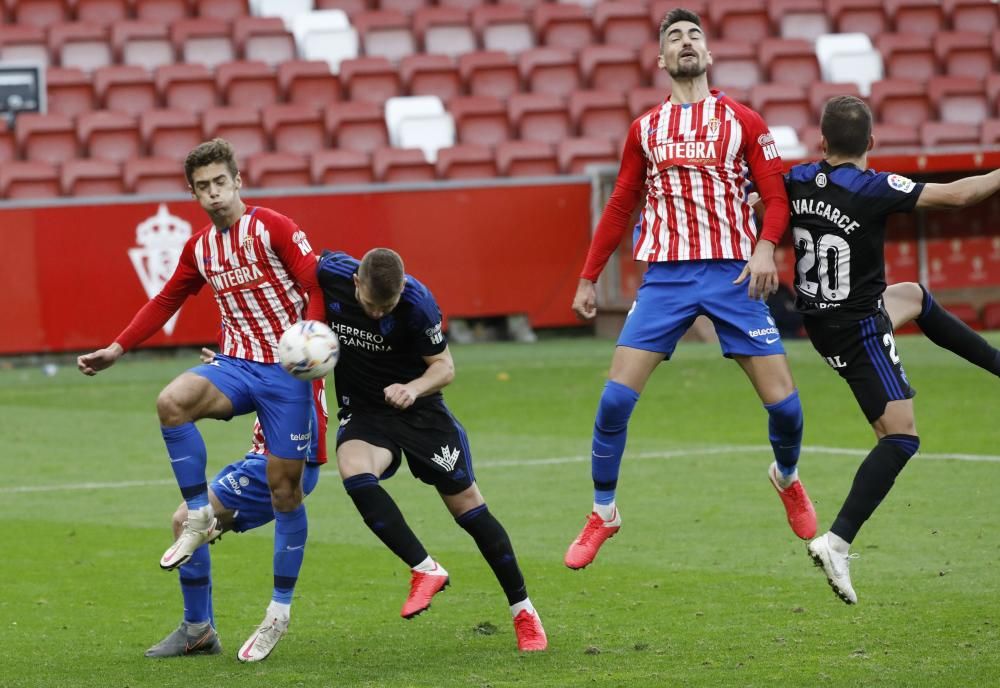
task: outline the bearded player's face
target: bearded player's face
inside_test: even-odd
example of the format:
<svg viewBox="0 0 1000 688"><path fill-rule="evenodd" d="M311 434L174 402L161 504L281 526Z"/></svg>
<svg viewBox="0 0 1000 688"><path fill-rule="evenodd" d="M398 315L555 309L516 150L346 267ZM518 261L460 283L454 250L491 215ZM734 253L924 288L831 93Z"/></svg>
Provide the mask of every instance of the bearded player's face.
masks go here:
<svg viewBox="0 0 1000 688"><path fill-rule="evenodd" d="M699 26L689 21L678 21L671 25L662 39L661 52L659 59L659 67L666 70L673 79L691 79L703 75L712 62L710 53L707 48L704 34Z"/></svg>

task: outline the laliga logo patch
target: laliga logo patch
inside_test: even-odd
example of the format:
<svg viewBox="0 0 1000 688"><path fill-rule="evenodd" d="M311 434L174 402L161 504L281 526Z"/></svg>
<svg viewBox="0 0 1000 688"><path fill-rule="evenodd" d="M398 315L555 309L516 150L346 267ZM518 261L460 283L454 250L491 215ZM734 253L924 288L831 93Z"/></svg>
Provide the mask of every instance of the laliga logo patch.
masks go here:
<svg viewBox="0 0 1000 688"><path fill-rule="evenodd" d="M903 176L896 174L890 174L887 178L888 185L892 188L903 193L910 193L915 187L915 182Z"/></svg>
<svg viewBox="0 0 1000 688"><path fill-rule="evenodd" d="M191 235L191 225L181 218L170 214L165 204L160 204L156 215L148 218L139 224L136 229L136 242L139 246L128 250L129 257L148 297L152 298L158 294L176 269L184 246ZM175 327L180 311L178 310L163 327L165 334L171 335Z"/></svg>

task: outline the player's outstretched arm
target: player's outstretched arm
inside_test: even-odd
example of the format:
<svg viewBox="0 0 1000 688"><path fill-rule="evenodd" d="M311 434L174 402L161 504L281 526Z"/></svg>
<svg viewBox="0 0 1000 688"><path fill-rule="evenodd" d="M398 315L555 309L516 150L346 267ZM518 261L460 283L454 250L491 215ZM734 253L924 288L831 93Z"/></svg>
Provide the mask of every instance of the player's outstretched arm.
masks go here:
<svg viewBox="0 0 1000 688"><path fill-rule="evenodd" d="M446 347L441 353L422 357L428 366L423 375L405 384L393 384L384 389L386 403L398 409L406 409L413 405L417 398L429 395L439 391L452 382L455 374L454 363L449 348Z"/></svg>
<svg viewBox="0 0 1000 688"><path fill-rule="evenodd" d="M573 301L572 307L577 316L582 319L589 320L594 318L597 314L596 299L596 288L594 282L585 278L581 278Z"/></svg>
<svg viewBox="0 0 1000 688"><path fill-rule="evenodd" d="M1000 170L995 170L986 174L968 177L948 183L928 183L924 185L916 204L916 208L949 209L955 209L967 207L978 203L1000 191Z"/></svg>
<svg viewBox="0 0 1000 688"><path fill-rule="evenodd" d="M115 342L105 348L90 353L79 356L77 360L78 369L84 374L90 376L94 376L100 371L104 370L110 367L124 354L124 350L120 344Z"/></svg>

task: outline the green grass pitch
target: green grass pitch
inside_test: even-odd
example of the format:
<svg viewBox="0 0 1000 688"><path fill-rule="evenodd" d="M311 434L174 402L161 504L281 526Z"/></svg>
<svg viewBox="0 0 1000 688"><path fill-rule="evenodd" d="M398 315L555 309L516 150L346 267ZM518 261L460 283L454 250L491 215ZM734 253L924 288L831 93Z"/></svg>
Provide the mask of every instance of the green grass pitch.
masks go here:
<svg viewBox="0 0 1000 688"><path fill-rule="evenodd" d="M654 376L633 417L619 491L624 527L586 571L569 571L561 559L590 508L589 445L591 423L612 351L611 341L560 338L533 345L479 345L454 349L458 375L445 397L470 434L479 483L492 510L508 529L551 642L547 653L519 656L504 596L469 538L448 516L436 494L403 470L386 485L431 553L450 570L453 583L426 614L407 622L397 616L408 586L408 571L366 530L330 466L309 500L310 537L288 634L267 662L242 666L234 654L261 618L270 594L272 529L226 538L212 549L216 616L225 651L221 656L152 661L141 653L177 625L182 607L175 574L160 572L156 561L170 541L168 519L179 499L157 428L153 401L162 385L195 360L194 355L125 361L92 380L65 366L52 378L27 367L0 372L0 436L3 440L0 686L239 686L470 686L1000 686L1000 381L918 337L899 337L899 349L914 387L921 450L856 542L852 573L861 603L851 608L837 600L790 530L765 474L769 460L765 414L740 370L710 345L685 344ZM805 407L805 449L799 466L825 529L832 520L873 437L844 382L803 342L791 342L788 355ZM250 419L202 423L212 472L243 454L249 442Z"/></svg>

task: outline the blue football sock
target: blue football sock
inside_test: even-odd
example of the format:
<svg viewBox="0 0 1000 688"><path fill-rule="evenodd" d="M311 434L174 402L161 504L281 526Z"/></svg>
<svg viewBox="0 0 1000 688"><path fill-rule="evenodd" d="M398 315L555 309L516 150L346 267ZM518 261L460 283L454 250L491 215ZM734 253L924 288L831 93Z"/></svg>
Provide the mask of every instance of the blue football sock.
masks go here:
<svg viewBox="0 0 1000 688"><path fill-rule="evenodd" d="M201 434L193 423L187 423L174 427L161 427L161 432L167 447L170 463L182 495L190 509L198 509L209 504L205 473L207 461L207 451Z"/></svg>
<svg viewBox="0 0 1000 688"><path fill-rule="evenodd" d="M595 422L592 444L592 477L594 484L594 500L596 504L610 504L614 501L622 457L626 443L627 427L630 416L639 398L639 393L624 385L614 381L607 381L601 396Z"/></svg>
<svg viewBox="0 0 1000 688"><path fill-rule="evenodd" d="M763 405L769 415L769 437L777 465L779 470L784 477L788 477L795 472L800 453L803 431L803 413L797 390L795 390L783 400L775 403Z"/></svg>
<svg viewBox="0 0 1000 688"><path fill-rule="evenodd" d="M179 580L184 601L184 620L189 623L201 623L207 621L214 623L211 596L211 563L209 549L207 544L196 549L189 560L179 567Z"/></svg>
<svg viewBox="0 0 1000 688"><path fill-rule="evenodd" d="M302 565L308 530L308 526L305 505L301 505L291 512L275 512L275 533L273 566L274 574L274 584L273 601L291 605L294 588Z"/></svg>

